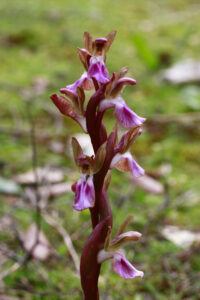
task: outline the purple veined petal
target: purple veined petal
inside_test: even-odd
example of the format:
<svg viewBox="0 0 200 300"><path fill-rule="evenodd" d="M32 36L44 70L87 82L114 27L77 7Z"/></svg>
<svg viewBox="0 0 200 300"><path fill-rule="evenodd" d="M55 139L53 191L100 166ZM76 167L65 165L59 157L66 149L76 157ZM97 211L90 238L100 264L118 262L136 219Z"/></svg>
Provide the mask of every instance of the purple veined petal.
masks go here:
<svg viewBox="0 0 200 300"><path fill-rule="evenodd" d="M129 163L130 169L133 176L138 177L143 176L145 172L143 168L139 166L139 165L133 158L130 152L128 152L124 154Z"/></svg>
<svg viewBox="0 0 200 300"><path fill-rule="evenodd" d="M115 273L119 275L121 277L125 279L129 279L137 277L141 277L142 278L144 274L143 272L136 269L126 258L121 252L117 251L116 253L115 251L113 258L112 267Z"/></svg>
<svg viewBox="0 0 200 300"><path fill-rule="evenodd" d="M84 88L86 90L92 90L94 88L92 80L89 78L87 72L84 72L78 80L74 83L70 85L66 86L66 90L67 89L73 92L74 93L76 93L77 87L80 86Z"/></svg>
<svg viewBox="0 0 200 300"><path fill-rule="evenodd" d="M114 156L111 162L110 168L114 168L115 167L120 170L120 171L125 172L131 171L132 175L136 177L142 176L145 173L143 168L139 166L135 160L133 158L130 152L127 152L123 154L119 154L119 153Z"/></svg>
<svg viewBox="0 0 200 300"><path fill-rule="evenodd" d="M88 71L88 74L90 78L94 77L97 81L101 83L105 83L109 81L110 77L105 65L104 60L103 62L103 57L99 56L94 56L90 58L90 63Z"/></svg>
<svg viewBox="0 0 200 300"><path fill-rule="evenodd" d="M75 203L73 206L74 209L80 211L94 206L95 198L95 193L93 181L93 175L89 175L81 174L80 178L77 183L76 185L75 198Z"/></svg>
<svg viewBox="0 0 200 300"><path fill-rule="evenodd" d="M136 113L135 113L126 105L125 101L122 98L118 98L113 100L115 103L115 109L114 113L115 117L122 126L126 128L138 126L141 126L144 122L147 119L139 117Z"/></svg>

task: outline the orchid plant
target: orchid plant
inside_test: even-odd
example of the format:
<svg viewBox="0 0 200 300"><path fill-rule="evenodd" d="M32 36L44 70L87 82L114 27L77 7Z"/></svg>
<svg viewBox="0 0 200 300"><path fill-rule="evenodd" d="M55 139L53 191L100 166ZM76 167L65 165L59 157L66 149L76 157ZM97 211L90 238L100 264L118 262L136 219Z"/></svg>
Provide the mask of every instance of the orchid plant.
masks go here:
<svg viewBox="0 0 200 300"><path fill-rule="evenodd" d="M135 231L124 232L131 218L129 216L120 227L114 239L111 239L112 227L113 222L111 208L106 193L110 182L112 169L116 168L123 172L131 171L132 175L137 177L143 175L144 171L133 158L129 149L142 131L141 127L145 120L130 109L122 97L122 92L126 85L135 85L137 81L126 76L128 70L124 67L117 73L110 75L105 65L106 59L106 54L114 40L116 32L112 31L104 38L98 38L94 41L88 32L84 32L84 49L78 49L79 56L84 68L84 72L78 80L72 84L60 89L62 95L56 94L51 95L50 97L61 113L66 116L70 117L77 122L85 133L89 134L95 155L89 156L84 153L81 146L76 138L72 138L72 144L74 160L80 172L80 179L72 185L72 190L75 194L75 200L72 208L78 211L89 209L90 211L93 230L89 237L82 254L80 268L81 282L85 300L95 300L99 299L98 280L102 263L108 259L112 259L112 267L115 273L126 279L128 278L143 277L143 272L138 270L126 259L125 254L122 248L127 243L131 241L136 241L140 238L141 234ZM104 112L110 108L114 108L114 116L116 123L111 133L109 135L103 122ZM94 90L94 94L86 102L86 91ZM125 128L125 132L119 138L118 127Z"/></svg>

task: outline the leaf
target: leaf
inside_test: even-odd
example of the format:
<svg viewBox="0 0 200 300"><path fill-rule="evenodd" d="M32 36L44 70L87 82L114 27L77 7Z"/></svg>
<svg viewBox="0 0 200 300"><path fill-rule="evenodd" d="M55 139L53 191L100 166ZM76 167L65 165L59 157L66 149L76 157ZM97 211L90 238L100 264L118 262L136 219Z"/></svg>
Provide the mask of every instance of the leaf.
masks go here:
<svg viewBox="0 0 200 300"><path fill-rule="evenodd" d="M138 34L134 34L133 39L133 43L138 53L138 54L144 63L151 69L156 69L158 66L158 60L155 53L154 52L149 46L145 38L141 33L136 33Z"/></svg>

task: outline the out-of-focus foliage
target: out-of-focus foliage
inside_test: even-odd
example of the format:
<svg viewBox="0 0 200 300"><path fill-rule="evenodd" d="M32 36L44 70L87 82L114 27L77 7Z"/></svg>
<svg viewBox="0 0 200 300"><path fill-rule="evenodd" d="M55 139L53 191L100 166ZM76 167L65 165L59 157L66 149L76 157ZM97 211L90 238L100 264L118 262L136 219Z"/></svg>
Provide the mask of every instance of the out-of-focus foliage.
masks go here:
<svg viewBox="0 0 200 300"><path fill-rule="evenodd" d="M82 36L86 29L95 37L104 36L115 28L118 32L107 58L107 66L110 72L117 71L124 66L129 66L129 74L137 80L137 85L126 89L124 97L132 109L149 120L140 139L134 144L133 153L142 167L151 175L168 187L164 195L149 194L134 187L129 175L114 171L108 194L112 205L115 229L121 224L129 213L135 216L129 228L143 232L143 241L134 246L127 246L127 255L130 261L135 260L134 265L145 273L144 279L126 281L119 278L110 269L109 262L104 263L100 279L100 287L102 299L130 299L143 300L148 299L171 300L186 299L199 300L200 272L199 243L194 244L189 250L176 246L161 235L162 228L166 225L173 225L193 231L199 231L199 191L199 172L200 152L198 112L200 105L200 89L198 85L174 86L161 82L160 72L177 61L189 58L199 59L199 27L200 7L198 1L190 0L147 0L120 0L116 1L96 0L41 0L14 0L0 0L0 60L1 64L0 81L0 172L3 179L12 179L14 175L31 170L30 119L26 113L30 110L36 125L38 163L41 167L49 164L59 168L64 168L65 180L71 182L77 180L78 174L70 155L69 146L71 135L80 131L70 120L61 117L48 97L62 87L75 81L83 70L76 51L77 47L83 47ZM43 219L42 228L57 254L45 262L32 261L7 275L0 285L0 292L21 299L46 299L50 300L65 299L82 299L79 278L75 275L73 263L59 233ZM15 217L20 230L24 231L33 223L35 216L34 209L22 203L18 196L1 195L0 220L0 245L5 246L19 255L23 255L13 229L5 219L10 214ZM89 211L78 213L72 210L73 193L69 192L64 195L53 198L48 202L48 212L57 211L59 216L72 239L76 251L80 255L90 231L89 224ZM3 262L0 274L14 264L11 258ZM107 115L106 123L111 130L113 124L110 111ZM4 256L0 250L0 264Z"/></svg>

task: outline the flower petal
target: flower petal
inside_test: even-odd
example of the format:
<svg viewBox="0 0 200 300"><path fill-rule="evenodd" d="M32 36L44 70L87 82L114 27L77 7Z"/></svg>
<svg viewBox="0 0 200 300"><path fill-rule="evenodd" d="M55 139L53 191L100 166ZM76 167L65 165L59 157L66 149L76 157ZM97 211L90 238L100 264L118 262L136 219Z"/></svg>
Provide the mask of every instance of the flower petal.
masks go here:
<svg viewBox="0 0 200 300"><path fill-rule="evenodd" d="M89 78L87 72L84 72L78 80L74 83L70 85L66 86L66 90L67 89L73 92L74 93L76 93L77 87L80 86L84 89L87 90L92 90L94 88L92 80Z"/></svg>
<svg viewBox="0 0 200 300"><path fill-rule="evenodd" d="M95 193L93 181L93 176L91 175L86 175L82 174L76 185L75 199L75 203L73 206L74 209L80 211L94 206L95 198Z"/></svg>
<svg viewBox="0 0 200 300"><path fill-rule="evenodd" d="M136 80L128 77L123 77L119 79L118 79L115 84L111 92L111 97L114 98L115 98L122 93L123 90L126 85L134 85L136 84Z"/></svg>
<svg viewBox="0 0 200 300"><path fill-rule="evenodd" d="M136 161L133 158L130 152L127 152L123 154L119 154L119 153L115 155L111 162L110 168L114 168L115 167L119 170L123 172L127 172L129 171L131 172L133 176L138 177L144 175L144 169L138 165Z"/></svg>
<svg viewBox="0 0 200 300"><path fill-rule="evenodd" d="M118 98L114 100L115 104L115 109L114 114L116 118L121 125L126 128L138 126L140 126L144 123L145 119L140 117L135 113L126 105L125 101L121 98Z"/></svg>
<svg viewBox="0 0 200 300"><path fill-rule="evenodd" d="M109 246L109 251L117 250L118 249L122 248L124 244L125 244L132 241L139 241L137 240L141 237L141 233L134 231L127 231L129 232L125 232L119 235L112 240Z"/></svg>
<svg viewBox="0 0 200 300"><path fill-rule="evenodd" d="M119 275L121 277L127 279L129 279L137 277L143 277L144 273L143 272L138 270L134 267L131 264L126 258L124 255L118 252L115 252L114 254L112 266L115 273Z"/></svg>
<svg viewBox="0 0 200 300"><path fill-rule="evenodd" d="M94 56L90 58L90 65L88 70L88 74L90 78L94 77L97 81L101 83L105 83L109 81L110 77L105 65L104 60L103 62L103 57L99 56Z"/></svg>

